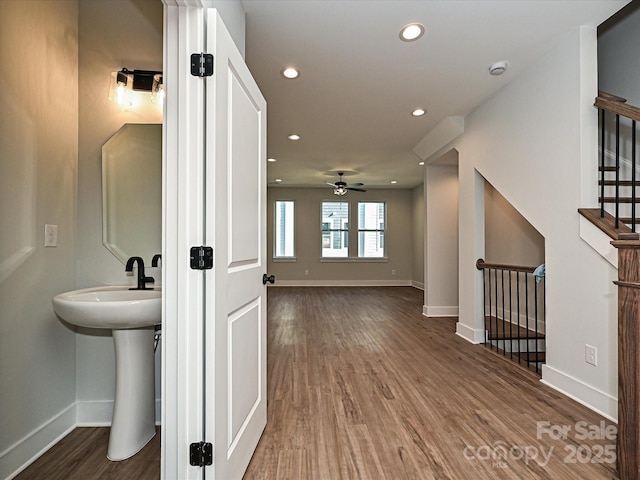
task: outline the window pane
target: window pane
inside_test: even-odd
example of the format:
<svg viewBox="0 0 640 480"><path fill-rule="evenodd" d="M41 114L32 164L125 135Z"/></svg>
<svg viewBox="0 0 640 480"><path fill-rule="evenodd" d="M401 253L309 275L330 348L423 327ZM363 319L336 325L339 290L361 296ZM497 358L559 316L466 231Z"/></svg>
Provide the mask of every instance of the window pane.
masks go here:
<svg viewBox="0 0 640 480"><path fill-rule="evenodd" d="M295 257L294 244L294 201L275 201L275 230L274 257Z"/></svg>
<svg viewBox="0 0 640 480"><path fill-rule="evenodd" d="M359 211L358 226L359 230L384 230L385 210L385 202L359 202Z"/></svg>
<svg viewBox="0 0 640 480"><path fill-rule="evenodd" d="M384 233L380 231L359 231L359 257L384 257Z"/></svg>
<svg viewBox="0 0 640 480"><path fill-rule="evenodd" d="M385 232L386 202L359 202L358 207L358 257L385 257L385 246L384 242Z"/></svg>
<svg viewBox="0 0 640 480"><path fill-rule="evenodd" d="M349 206L348 202L322 202L322 217L321 221L322 237L322 257L348 257L348 238L349 216Z"/></svg>

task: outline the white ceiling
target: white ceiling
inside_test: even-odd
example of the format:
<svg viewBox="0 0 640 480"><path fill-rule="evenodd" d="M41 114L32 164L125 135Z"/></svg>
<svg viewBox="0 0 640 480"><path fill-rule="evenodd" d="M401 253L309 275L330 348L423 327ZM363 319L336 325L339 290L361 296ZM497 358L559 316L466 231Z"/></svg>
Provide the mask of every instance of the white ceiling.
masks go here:
<svg viewBox="0 0 640 480"><path fill-rule="evenodd" d="M396 189L419 186L423 177L418 157L412 150L439 122L449 116L464 116L516 77L530 64L546 52L570 30L579 25L598 25L627 2L614 0L535 0L462 1L446 0L323 0L242 0L246 13L246 60L268 103L268 156L278 160L268 164L268 183L282 178L281 186L322 187L325 181L337 180L336 171L346 171L345 181L365 183L367 187L391 187L390 180L397 180ZM426 34L413 44L399 40L399 31L405 24L419 22L426 27ZM505 59L509 65L507 72L499 77L488 75L489 65ZM296 66L302 74L297 80L287 80L279 74L285 66ZM422 117L412 117L409 112L418 107L427 108L428 114ZM287 139L290 133L298 133L302 138L295 142Z"/></svg>

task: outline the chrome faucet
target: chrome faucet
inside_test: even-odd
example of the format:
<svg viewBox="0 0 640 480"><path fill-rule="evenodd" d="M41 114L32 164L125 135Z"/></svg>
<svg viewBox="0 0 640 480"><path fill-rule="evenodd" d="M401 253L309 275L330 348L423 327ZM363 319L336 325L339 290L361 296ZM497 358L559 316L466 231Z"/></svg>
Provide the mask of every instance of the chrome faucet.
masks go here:
<svg viewBox="0 0 640 480"><path fill-rule="evenodd" d="M133 272L134 263L137 263L137 287L130 288L130 290L151 290L151 287L146 287L146 282L152 283L155 281L153 277L149 277L145 276L144 263L142 257L130 257L126 263L125 272Z"/></svg>

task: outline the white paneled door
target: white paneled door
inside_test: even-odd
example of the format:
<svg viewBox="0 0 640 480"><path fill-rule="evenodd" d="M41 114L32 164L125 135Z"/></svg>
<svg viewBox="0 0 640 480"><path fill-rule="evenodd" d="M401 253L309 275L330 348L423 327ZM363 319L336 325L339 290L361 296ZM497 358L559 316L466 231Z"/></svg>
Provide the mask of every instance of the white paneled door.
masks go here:
<svg viewBox="0 0 640 480"><path fill-rule="evenodd" d="M163 163L163 307L162 478L188 480L238 480L242 478L266 424L266 287L263 282L266 265L266 103L216 10L208 8L208 0L162 0L165 4L165 85L166 91ZM193 246L207 246L213 249L213 268L202 270L192 268L190 253ZM213 54L213 75L202 78L191 74L192 53ZM208 461L194 460L191 444L212 444L212 465L197 465Z"/></svg>
<svg viewBox="0 0 640 480"><path fill-rule="evenodd" d="M214 444L214 469L207 469L206 479L241 479L266 424L266 288L263 281L266 265L266 206L266 103L234 43L216 11L212 8L208 12L207 51L214 52L214 69L213 88L208 84L206 95L206 243L214 246L214 268L205 285L205 316L206 340L205 363L205 440Z"/></svg>

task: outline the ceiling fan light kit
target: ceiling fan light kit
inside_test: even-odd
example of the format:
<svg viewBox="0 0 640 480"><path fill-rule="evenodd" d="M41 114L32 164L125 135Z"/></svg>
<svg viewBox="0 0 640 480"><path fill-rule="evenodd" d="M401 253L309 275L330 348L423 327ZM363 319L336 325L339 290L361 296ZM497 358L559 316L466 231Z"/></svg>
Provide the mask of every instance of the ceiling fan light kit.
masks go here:
<svg viewBox="0 0 640 480"><path fill-rule="evenodd" d="M366 192L366 190L358 187L364 186L362 183L358 183L348 184L344 182L342 178L344 174L343 172L338 172L339 177L339 181L333 183L327 182L325 183L333 187L334 187L334 195L342 196L346 194L349 190L353 191L362 192Z"/></svg>

